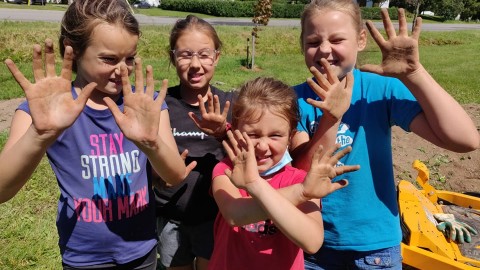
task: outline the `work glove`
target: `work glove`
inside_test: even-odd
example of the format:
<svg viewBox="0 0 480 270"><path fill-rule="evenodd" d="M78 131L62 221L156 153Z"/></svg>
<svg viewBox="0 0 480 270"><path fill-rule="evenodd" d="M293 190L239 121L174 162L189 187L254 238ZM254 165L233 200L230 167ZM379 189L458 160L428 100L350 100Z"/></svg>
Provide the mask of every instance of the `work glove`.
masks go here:
<svg viewBox="0 0 480 270"><path fill-rule="evenodd" d="M477 235L477 231L473 228L467 224L456 220L453 214L436 213L438 214L434 214L435 219L440 223L435 227L441 231L448 237L452 240L461 243L466 243L464 242L471 243L471 234Z"/></svg>

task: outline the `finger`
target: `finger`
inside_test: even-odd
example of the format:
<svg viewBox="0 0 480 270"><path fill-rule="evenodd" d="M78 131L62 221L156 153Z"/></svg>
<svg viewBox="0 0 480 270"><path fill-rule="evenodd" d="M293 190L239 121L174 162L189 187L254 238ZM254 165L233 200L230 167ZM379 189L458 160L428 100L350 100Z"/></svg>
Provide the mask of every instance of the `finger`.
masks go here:
<svg viewBox="0 0 480 270"><path fill-rule="evenodd" d="M388 11L387 9L383 8L381 10L381 14L384 27L385 30L389 39L394 38L396 35L396 31L394 26L389 16ZM400 12L400 9L399 10Z"/></svg>
<svg viewBox="0 0 480 270"><path fill-rule="evenodd" d="M208 93L207 94L207 100L208 112L210 112L210 113L215 111L213 102L214 104L212 93L210 92Z"/></svg>
<svg viewBox="0 0 480 270"><path fill-rule="evenodd" d="M35 44L33 48L33 73L35 81L38 81L46 77L43 69L42 54L40 45L36 44Z"/></svg>
<svg viewBox="0 0 480 270"><path fill-rule="evenodd" d="M420 36L422 23L422 19L421 17L417 17L416 19L414 28L413 28L411 37L418 41Z"/></svg>
<svg viewBox="0 0 480 270"><path fill-rule="evenodd" d="M372 21L367 21L366 23L367 29L368 29L370 34L374 40L381 49L384 47L385 41L384 37L383 36L375 26Z"/></svg>
<svg viewBox="0 0 480 270"><path fill-rule="evenodd" d="M129 78L128 71L127 67L124 65L122 65L118 68L120 68L120 72L122 83L122 87L123 95L126 97L131 94L132 94L132 90Z"/></svg>
<svg viewBox="0 0 480 270"><path fill-rule="evenodd" d="M188 155L188 149L185 149L180 155L183 160L186 160L186 158Z"/></svg>
<svg viewBox="0 0 480 270"><path fill-rule="evenodd" d="M332 192L343 188L347 186L348 185L348 181L345 179L341 179L341 180L334 182L333 181L331 186L333 190Z"/></svg>
<svg viewBox="0 0 480 270"><path fill-rule="evenodd" d="M338 82L338 78L335 73L331 67L329 62L324 58L321 58L321 63L324 68L325 72L327 76L327 79L330 84L334 84L334 83ZM328 87L324 87L324 88L328 90Z"/></svg>
<svg viewBox="0 0 480 270"><path fill-rule="evenodd" d="M166 79L162 80L162 84L161 89L160 89L157 97L155 100L155 106L157 106L161 107L165 99L168 87L168 81L169 80Z"/></svg>
<svg viewBox="0 0 480 270"><path fill-rule="evenodd" d="M351 152L352 148L353 147L349 146L335 153L334 156L336 158L339 160L349 153ZM337 144L338 146L340 145L338 144Z"/></svg>
<svg viewBox="0 0 480 270"><path fill-rule="evenodd" d="M218 95L213 95L213 102L214 112L217 114L219 114L221 110L220 105L220 103Z"/></svg>
<svg viewBox="0 0 480 270"><path fill-rule="evenodd" d="M192 172L193 170L196 166L197 165L197 161L193 161L187 165L186 168L186 172L185 176L186 175L190 174L191 170Z"/></svg>
<svg viewBox="0 0 480 270"><path fill-rule="evenodd" d="M202 116L207 114L206 108L204 102L203 103L203 99L202 95L198 94L197 96L199 107L200 112Z"/></svg>
<svg viewBox="0 0 480 270"><path fill-rule="evenodd" d="M117 125L121 125L120 124L123 114L120 110L116 103L109 97L107 96L108 97L104 97L103 99L107 106L110 110L112 113L117 124Z"/></svg>
<svg viewBox="0 0 480 270"><path fill-rule="evenodd" d="M346 173L356 171L360 169L360 165L345 165L343 166L339 166L335 167L335 171L337 175L337 176Z"/></svg>
<svg viewBox="0 0 480 270"><path fill-rule="evenodd" d="M236 142L238 146L238 150L241 151L243 149L248 149L248 147L243 135L239 130L234 130L233 134L235 138ZM239 153L238 151L237 153Z"/></svg>
<svg viewBox="0 0 480 270"><path fill-rule="evenodd" d="M325 99L325 97L327 94L326 90L323 88L316 82L312 79L310 78L308 78L306 79L307 83L310 87L315 93L318 96L323 100Z"/></svg>
<svg viewBox="0 0 480 270"><path fill-rule="evenodd" d="M151 65L147 65L146 70L146 89L145 93L150 97L153 97L154 91L154 83L153 72L153 68Z"/></svg>
<svg viewBox="0 0 480 270"><path fill-rule="evenodd" d="M360 69L361 71L374 73L382 75L383 73L383 68L381 66L372 64L366 64L360 67Z"/></svg>
<svg viewBox="0 0 480 270"><path fill-rule="evenodd" d="M402 36L407 37L408 35L408 26L406 21L405 12L403 8L399 8L398 11L399 32L399 36Z"/></svg>
<svg viewBox="0 0 480 270"><path fill-rule="evenodd" d="M77 99L75 101L76 103L81 105L83 108L97 85L95 82L92 82L85 86L80 92Z"/></svg>
<svg viewBox="0 0 480 270"><path fill-rule="evenodd" d="M323 145L319 145L315 151L313 155L312 160L311 162L312 166L320 161L320 160L323 155L323 149L324 149Z"/></svg>
<svg viewBox="0 0 480 270"><path fill-rule="evenodd" d="M351 97L353 88L354 82L353 72L351 71L349 72L348 72L345 78L345 88L343 89L346 89L349 95L349 97Z"/></svg>
<svg viewBox="0 0 480 270"><path fill-rule="evenodd" d="M311 105L322 110L325 108L324 103L323 101L319 100L314 100L310 98L307 98L306 102Z"/></svg>
<svg viewBox="0 0 480 270"><path fill-rule="evenodd" d="M142 61L140 57L136 57L135 60L135 91L138 93L144 93L143 88L144 90L144 85L143 70ZM122 77L122 83L123 81L123 75Z"/></svg>
<svg viewBox="0 0 480 270"><path fill-rule="evenodd" d="M73 52L73 48L70 46L66 46L65 48L64 55L62 63L62 69L60 75L63 78L69 81L73 80L72 79L73 57L74 58Z"/></svg>
<svg viewBox="0 0 480 270"><path fill-rule="evenodd" d="M316 67L312 66L309 70L315 78L317 82L313 81L311 78L307 78L312 82L319 85L316 87L320 86L323 90L328 90L328 89L331 84L326 77L326 75L321 73ZM324 71L327 72L326 69L327 69L331 68L328 66L323 68L326 70ZM323 64L325 62L322 62L322 66Z"/></svg>
<svg viewBox="0 0 480 270"><path fill-rule="evenodd" d="M53 41L50 39L46 39L45 44L45 62L46 76L49 77L54 77L56 76L55 63L55 55L53 45Z"/></svg>
<svg viewBox="0 0 480 270"><path fill-rule="evenodd" d="M230 105L231 104L230 101L227 100L225 103L224 108L222 113L222 117L226 119L229 111Z"/></svg>
<svg viewBox="0 0 480 270"><path fill-rule="evenodd" d="M15 64L11 59L6 59L5 62L6 65L9 70L14 78L23 90L26 93L29 88L30 88L31 84L31 83L21 72Z"/></svg>
<svg viewBox="0 0 480 270"><path fill-rule="evenodd" d="M190 118L199 129L201 128L200 122L201 124L201 119L198 118L193 112L189 112L188 115Z"/></svg>
<svg viewBox="0 0 480 270"><path fill-rule="evenodd" d="M223 139L222 144L224 148L226 153L230 160L233 160L236 156L233 149L231 145L232 144L228 142L230 141L224 140ZM228 137L228 133L227 131L227 135ZM231 133L230 130L229 132Z"/></svg>
<svg viewBox="0 0 480 270"><path fill-rule="evenodd" d="M249 136L248 136L246 132L242 132L243 138L246 144L246 146L248 150L253 152L254 150L253 142L251 141Z"/></svg>

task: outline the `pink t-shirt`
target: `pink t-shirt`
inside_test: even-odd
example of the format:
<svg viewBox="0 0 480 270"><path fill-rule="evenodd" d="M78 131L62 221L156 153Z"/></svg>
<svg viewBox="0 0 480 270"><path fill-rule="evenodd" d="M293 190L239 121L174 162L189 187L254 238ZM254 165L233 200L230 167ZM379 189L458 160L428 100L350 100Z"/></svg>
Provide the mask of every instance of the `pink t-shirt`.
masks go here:
<svg viewBox="0 0 480 270"><path fill-rule="evenodd" d="M225 220L219 211L214 226L214 250L209 263L208 270L240 270L251 269L300 270L304 270L304 262L303 251L283 234L270 220L262 221L257 223L239 227L240 226L231 227ZM277 173L269 182L272 187L276 189L303 182L306 175L305 171L288 166L286 166ZM223 161L216 165L213 171L212 178L223 175L226 168L232 168L228 160L228 165ZM247 198L248 195L245 190L239 190L242 196Z"/></svg>

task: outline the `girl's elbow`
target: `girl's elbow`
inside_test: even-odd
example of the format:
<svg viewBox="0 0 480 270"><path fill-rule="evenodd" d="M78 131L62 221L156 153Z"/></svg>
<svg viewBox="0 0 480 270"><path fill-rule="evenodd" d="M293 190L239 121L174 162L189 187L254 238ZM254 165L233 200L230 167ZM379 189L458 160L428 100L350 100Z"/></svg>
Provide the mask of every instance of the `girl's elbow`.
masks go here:
<svg viewBox="0 0 480 270"><path fill-rule="evenodd" d="M313 254L317 253L319 249L320 249L323 244L323 238L316 241L311 241L311 243L309 243L302 248L305 253L309 254Z"/></svg>

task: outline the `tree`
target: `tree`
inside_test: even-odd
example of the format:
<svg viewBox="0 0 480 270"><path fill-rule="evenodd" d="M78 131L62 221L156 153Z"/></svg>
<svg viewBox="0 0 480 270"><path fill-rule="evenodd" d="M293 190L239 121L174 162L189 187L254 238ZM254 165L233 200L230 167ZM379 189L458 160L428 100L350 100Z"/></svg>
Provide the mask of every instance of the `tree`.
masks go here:
<svg viewBox="0 0 480 270"><path fill-rule="evenodd" d="M247 66L250 66L253 70L255 63L255 45L257 41L259 28L258 29L258 25L267 25L271 16L272 16L272 0L258 0L257 4L255 5L254 12L254 17L252 20L256 25L253 27L252 32L252 51L251 64L249 65L247 62ZM248 60L248 56L247 54L247 58Z"/></svg>
<svg viewBox="0 0 480 270"><path fill-rule="evenodd" d="M461 15L460 19L464 21L476 20L480 20L480 0L463 0L464 4L464 9L460 15Z"/></svg>
<svg viewBox="0 0 480 270"><path fill-rule="evenodd" d="M462 13L464 8L464 4L463 1L453 0L443 0L436 2L434 5L434 11L435 15L443 16L445 20L451 20L455 19L458 15Z"/></svg>

